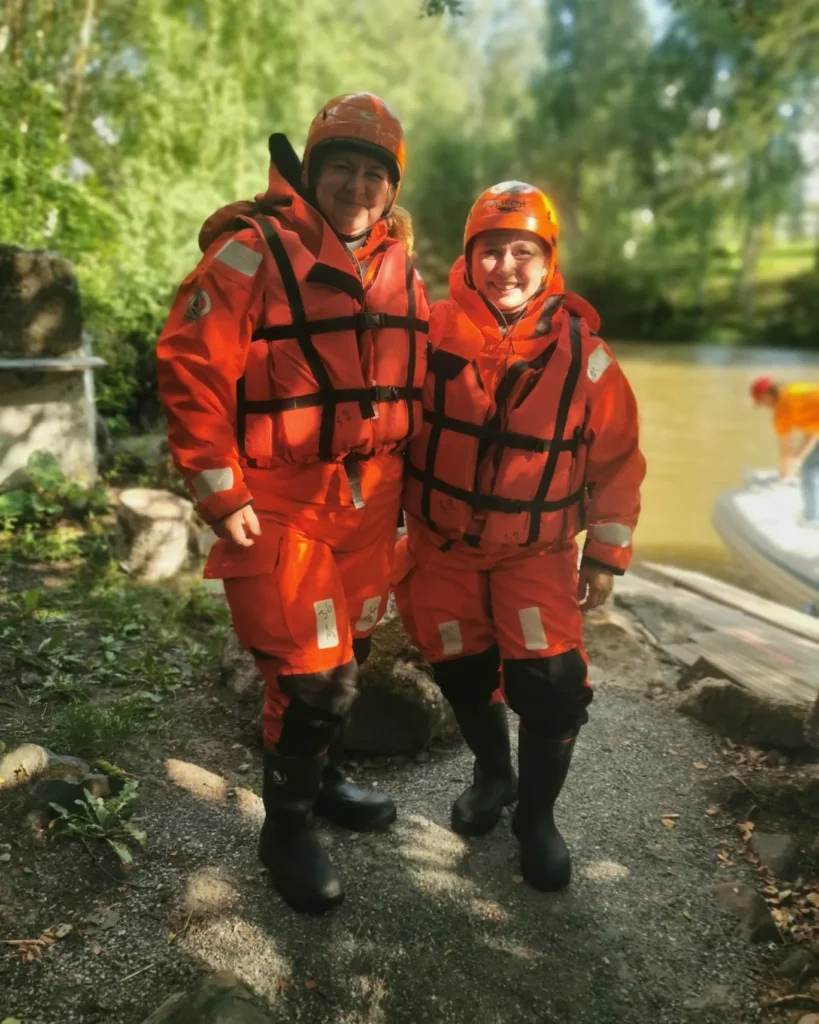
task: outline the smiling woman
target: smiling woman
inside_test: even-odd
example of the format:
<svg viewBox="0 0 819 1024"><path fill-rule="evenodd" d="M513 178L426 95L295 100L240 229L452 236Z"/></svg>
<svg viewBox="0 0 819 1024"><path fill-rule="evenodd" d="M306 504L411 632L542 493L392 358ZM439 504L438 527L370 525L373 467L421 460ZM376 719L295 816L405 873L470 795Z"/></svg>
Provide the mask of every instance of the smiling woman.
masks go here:
<svg viewBox="0 0 819 1024"><path fill-rule="evenodd" d="M350 148L343 148L322 161L315 188L317 205L336 232L345 239L357 239L363 237L381 218L391 204L395 187L385 162Z"/></svg>
<svg viewBox="0 0 819 1024"><path fill-rule="evenodd" d="M544 286L550 271L552 250L539 238L530 232L503 230L483 232L476 240L472 250L470 271L475 287L504 312L513 312L526 305L536 292Z"/></svg>

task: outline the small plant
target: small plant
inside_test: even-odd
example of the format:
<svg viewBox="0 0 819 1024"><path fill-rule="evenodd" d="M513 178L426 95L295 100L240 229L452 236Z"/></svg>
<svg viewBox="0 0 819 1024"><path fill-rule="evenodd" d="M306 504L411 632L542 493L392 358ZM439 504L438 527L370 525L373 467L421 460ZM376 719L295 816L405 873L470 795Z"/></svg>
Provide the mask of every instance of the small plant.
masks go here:
<svg viewBox="0 0 819 1024"><path fill-rule="evenodd" d="M39 528L52 526L61 520L71 520L83 523L106 511L108 504L106 493L101 487L86 488L67 480L57 460L50 452L38 451L29 456L25 469L25 485L19 489L7 491L0 496L0 519L6 530L16 530L27 525Z"/></svg>
<svg viewBox="0 0 819 1024"><path fill-rule="evenodd" d="M71 811L55 803L50 805L58 816L51 824L51 828L88 839L93 839L106 842L124 864L133 863L132 846L145 846L146 833L127 820L122 813L138 798L138 781L132 780L127 782L119 794L108 799L93 796L84 789L84 800L73 801L78 811Z"/></svg>

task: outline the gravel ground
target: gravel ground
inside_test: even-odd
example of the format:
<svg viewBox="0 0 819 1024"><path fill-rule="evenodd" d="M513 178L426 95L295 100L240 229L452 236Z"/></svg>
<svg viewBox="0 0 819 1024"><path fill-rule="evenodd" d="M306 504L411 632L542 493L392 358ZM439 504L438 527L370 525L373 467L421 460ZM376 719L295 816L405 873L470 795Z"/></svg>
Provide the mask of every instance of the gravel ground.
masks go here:
<svg viewBox="0 0 819 1024"><path fill-rule="evenodd" d="M143 785L149 848L126 888L98 873L86 892L70 880L83 848L65 845L30 860L28 928L34 934L61 921L76 922L73 932L31 964L21 964L12 952L0 954L0 1017L15 1016L27 1024L138 1024L171 992L187 987L201 974L230 967L269 1003L275 1020L335 1024L518 1024L738 1024L759 1020L753 995L760 953L739 939L736 923L714 907L709 886L743 876L743 867L723 868L716 857L721 841L735 842L736 830L727 818L707 816L706 780L718 768L719 746L707 731L677 714L666 700L646 698L647 677L660 670L645 661L627 678L616 658L596 669L597 696L559 806L559 820L575 856L575 882L563 894L539 894L520 882L508 815L491 836L466 842L448 830L450 803L471 774L469 753L435 754L418 764L361 766L351 774L394 795L400 820L386 836L353 836L327 826L325 836L347 884L347 901L328 918L297 916L279 901L254 856L261 808L227 743L221 764L207 758L213 773L198 766L195 754L156 766ZM53 890L56 857L68 891ZM662 814L679 814L674 828L663 827Z"/></svg>

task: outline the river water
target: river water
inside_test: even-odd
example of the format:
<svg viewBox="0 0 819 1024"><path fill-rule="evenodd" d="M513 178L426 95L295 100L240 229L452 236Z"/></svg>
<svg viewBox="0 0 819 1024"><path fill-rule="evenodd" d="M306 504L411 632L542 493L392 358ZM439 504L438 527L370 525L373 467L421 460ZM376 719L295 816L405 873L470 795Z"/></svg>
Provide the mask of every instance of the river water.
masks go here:
<svg viewBox="0 0 819 1024"><path fill-rule="evenodd" d="M694 568L753 587L753 582L731 560L709 520L713 503L720 491L742 485L745 470L777 466L777 448L769 411L753 408L748 393L750 382L763 372L785 382L800 379L819 380L819 354L784 350L727 348L714 346L656 345L616 343L612 346L637 395L641 419L641 443L649 467L643 491L643 510L635 541L637 560L656 560Z"/></svg>

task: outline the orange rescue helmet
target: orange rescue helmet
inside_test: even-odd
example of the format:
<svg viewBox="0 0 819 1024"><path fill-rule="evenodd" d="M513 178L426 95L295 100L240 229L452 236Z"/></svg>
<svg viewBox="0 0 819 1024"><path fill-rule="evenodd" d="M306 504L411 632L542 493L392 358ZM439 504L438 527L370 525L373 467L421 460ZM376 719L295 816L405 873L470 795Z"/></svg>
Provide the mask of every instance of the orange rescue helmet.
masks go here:
<svg viewBox="0 0 819 1024"><path fill-rule="evenodd" d="M303 180L305 185L314 186L319 165L315 158L326 144L347 143L352 148L366 153L383 162L389 171L395 187L394 203L405 168L406 154L403 130L400 123L383 100L371 93L361 92L337 97L327 102L314 118L309 130L303 158Z"/></svg>
<svg viewBox="0 0 819 1024"><path fill-rule="evenodd" d="M750 388L750 395L755 402L758 402L776 388L776 382L769 376L760 376L753 381Z"/></svg>
<svg viewBox="0 0 819 1024"><path fill-rule="evenodd" d="M525 231L535 234L552 250L556 251L559 234L558 217L553 204L544 193L532 185L518 181L505 181L489 188L475 202L466 221L464 248L466 253L471 243L480 233L491 230L506 229Z"/></svg>

